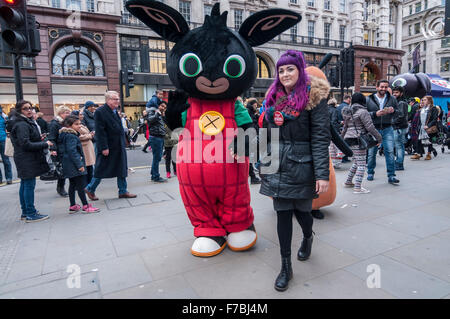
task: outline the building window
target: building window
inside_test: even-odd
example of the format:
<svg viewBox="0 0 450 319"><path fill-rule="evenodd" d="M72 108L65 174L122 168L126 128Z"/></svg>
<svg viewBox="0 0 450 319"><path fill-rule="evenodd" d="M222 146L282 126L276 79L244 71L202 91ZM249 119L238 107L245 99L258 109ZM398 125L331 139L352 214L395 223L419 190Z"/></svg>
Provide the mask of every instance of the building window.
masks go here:
<svg viewBox="0 0 450 319"><path fill-rule="evenodd" d="M421 4L420 0L419 2L415 4L415 13L417 13L421 11L422 11Z"/></svg>
<svg viewBox="0 0 450 319"><path fill-rule="evenodd" d="M373 70L371 66L366 65L363 69L363 70L360 76L361 82L361 86L376 86L376 81L377 81L375 72Z"/></svg>
<svg viewBox="0 0 450 319"><path fill-rule="evenodd" d="M412 67L411 63L408 63L408 71L410 71Z"/></svg>
<svg viewBox="0 0 450 319"><path fill-rule="evenodd" d="M324 10L331 10L331 1L329 0L324 0Z"/></svg>
<svg viewBox="0 0 450 319"><path fill-rule="evenodd" d="M389 36L389 45L387 45L391 48L393 48L393 34L390 33Z"/></svg>
<svg viewBox="0 0 450 319"><path fill-rule="evenodd" d="M331 30L331 23L324 23L324 31L325 45L328 46L329 46L329 42Z"/></svg>
<svg viewBox="0 0 450 319"><path fill-rule="evenodd" d="M128 0L123 0L123 6L124 10L122 14L121 22L122 24L133 25L137 25L144 26L144 24L138 19L134 16L130 14L128 10L126 9L125 5L127 1Z"/></svg>
<svg viewBox="0 0 450 319"><path fill-rule="evenodd" d="M2 46L4 41L0 41L0 66L3 67L13 67L13 59L12 54L4 52ZM35 68L34 59L35 58L29 57L24 57L24 56L20 59L19 64L21 68Z"/></svg>
<svg viewBox="0 0 450 319"><path fill-rule="evenodd" d="M132 69L135 72L141 72L141 58L140 51L141 53L140 42L140 37L121 37L122 68Z"/></svg>
<svg viewBox="0 0 450 319"><path fill-rule="evenodd" d="M258 73L257 78L270 78L271 76L270 70L268 64L265 60L265 59L258 55L257 55Z"/></svg>
<svg viewBox="0 0 450 319"><path fill-rule="evenodd" d="M419 34L420 32L420 23L416 23L415 25L414 23L414 34Z"/></svg>
<svg viewBox="0 0 450 319"><path fill-rule="evenodd" d="M59 8L61 7L60 0L52 0L51 2L51 6L55 8Z"/></svg>
<svg viewBox="0 0 450 319"><path fill-rule="evenodd" d="M207 15L211 15L212 7L213 6L207 5L205 3L204 8L204 13L205 17Z"/></svg>
<svg viewBox="0 0 450 319"><path fill-rule="evenodd" d="M95 12L95 1L93 0L86 0L86 5L88 13L89 12Z"/></svg>
<svg viewBox="0 0 450 319"><path fill-rule="evenodd" d="M308 30L309 43L312 44L313 44L313 40L315 33L315 21L310 21L312 20L308 21L308 26L307 30Z"/></svg>
<svg viewBox="0 0 450 319"><path fill-rule="evenodd" d="M442 57L441 60L441 66L440 71L442 72L446 72L450 71L450 57Z"/></svg>
<svg viewBox="0 0 450 319"><path fill-rule="evenodd" d="M393 23L393 7L390 7L389 10L389 22L392 23Z"/></svg>
<svg viewBox="0 0 450 319"><path fill-rule="evenodd" d="M234 25L236 30L240 30L239 29L243 21L243 10L239 9L235 9L234 12Z"/></svg>
<svg viewBox="0 0 450 319"><path fill-rule="evenodd" d="M81 11L81 0L66 0L66 8L70 10L77 11Z"/></svg>
<svg viewBox="0 0 450 319"><path fill-rule="evenodd" d="M294 26L290 28L290 33L291 41L295 43L297 42L297 25Z"/></svg>
<svg viewBox="0 0 450 319"><path fill-rule="evenodd" d="M427 45L426 41L424 41L423 44L423 50L426 51Z"/></svg>
<svg viewBox="0 0 450 319"><path fill-rule="evenodd" d="M412 15L413 11L413 7L411 4L409 7L409 14Z"/></svg>
<svg viewBox="0 0 450 319"><path fill-rule="evenodd" d="M56 75L67 76L104 76L104 72L103 63L100 57L96 51L89 47L84 45L66 44L56 51L52 59L52 74Z"/></svg>
<svg viewBox="0 0 450 319"><path fill-rule="evenodd" d="M191 20L191 3L187 1L180 1L179 4L179 11L185 19L186 20L189 25Z"/></svg>
<svg viewBox="0 0 450 319"><path fill-rule="evenodd" d="M342 40L342 42L346 40L346 27L345 25L341 25L339 28L339 36L341 42Z"/></svg>
<svg viewBox="0 0 450 319"><path fill-rule="evenodd" d="M363 38L364 40L364 45L367 46L369 45L369 35L368 30L364 30Z"/></svg>
<svg viewBox="0 0 450 319"><path fill-rule="evenodd" d="M293 4L297 4L297 0L290 0L290 3Z"/></svg>
<svg viewBox="0 0 450 319"><path fill-rule="evenodd" d="M313 0L308 0L307 2L307 6L310 7L315 7L315 1Z"/></svg>
<svg viewBox="0 0 450 319"><path fill-rule="evenodd" d="M150 73L163 74L167 73L166 61L167 53L168 49L166 47L166 43L164 40L156 39L149 39L149 47L150 69Z"/></svg>
<svg viewBox="0 0 450 319"><path fill-rule="evenodd" d="M426 60L423 60L423 73L426 73Z"/></svg>
<svg viewBox="0 0 450 319"><path fill-rule="evenodd" d="M346 0L339 0L339 10L341 13L345 13L346 11Z"/></svg>
<svg viewBox="0 0 450 319"><path fill-rule="evenodd" d="M441 47L444 48L449 48L450 46L450 38L445 38L441 40Z"/></svg>
<svg viewBox="0 0 450 319"><path fill-rule="evenodd" d="M424 9L425 11L428 7L428 0L424 0Z"/></svg>
<svg viewBox="0 0 450 319"><path fill-rule="evenodd" d="M408 35L411 36L412 36L412 25L409 25L408 28Z"/></svg>
<svg viewBox="0 0 450 319"><path fill-rule="evenodd" d="M398 75L398 70L396 66L392 65L391 64L388 68L387 79L390 80L396 76Z"/></svg>

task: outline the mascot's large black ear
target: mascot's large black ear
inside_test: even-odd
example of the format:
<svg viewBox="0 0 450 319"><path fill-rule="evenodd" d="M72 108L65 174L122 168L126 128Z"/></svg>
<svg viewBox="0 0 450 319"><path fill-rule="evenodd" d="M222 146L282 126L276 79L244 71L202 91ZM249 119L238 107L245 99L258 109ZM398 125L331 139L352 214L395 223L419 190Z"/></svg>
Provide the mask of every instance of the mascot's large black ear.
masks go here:
<svg viewBox="0 0 450 319"><path fill-rule="evenodd" d="M150 0L129 0L126 4L127 10L163 38L172 42L178 42L183 36L189 32L189 26L183 16L173 8L158 1Z"/></svg>
<svg viewBox="0 0 450 319"><path fill-rule="evenodd" d="M422 86L425 91L425 94L429 95L431 92L431 82L427 75L424 73L417 73L415 75L418 81Z"/></svg>
<svg viewBox="0 0 450 319"><path fill-rule="evenodd" d="M278 35L292 27L301 21L301 15L291 10L279 9L268 9L253 14L244 21L239 30L240 35L253 47L261 45L271 40Z"/></svg>

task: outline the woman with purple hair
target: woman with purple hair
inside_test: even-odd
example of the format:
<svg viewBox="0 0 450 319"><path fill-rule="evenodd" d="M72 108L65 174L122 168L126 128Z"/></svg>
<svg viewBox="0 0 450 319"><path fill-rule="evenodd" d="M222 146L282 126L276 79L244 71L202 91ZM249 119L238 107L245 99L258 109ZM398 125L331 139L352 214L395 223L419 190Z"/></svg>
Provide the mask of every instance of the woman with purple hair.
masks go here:
<svg viewBox="0 0 450 319"><path fill-rule="evenodd" d="M288 282L293 276L291 261L292 221L294 214L301 227L304 235L296 259L303 261L310 257L313 238L313 219L311 214L313 198L327 191L329 182L329 161L328 148L330 141L330 126L327 102L330 87L327 81L313 75L308 75L305 70L305 62L301 52L289 50L282 55L277 63L277 75L267 97L267 103L263 126L269 129L279 129L279 164L277 172L273 174L264 174L264 165L269 167L270 163L263 163L261 169L262 183L260 193L273 198L274 209L277 213L277 230L280 244L281 260L281 271L276 279L274 288L279 291L285 291L288 287Z"/></svg>

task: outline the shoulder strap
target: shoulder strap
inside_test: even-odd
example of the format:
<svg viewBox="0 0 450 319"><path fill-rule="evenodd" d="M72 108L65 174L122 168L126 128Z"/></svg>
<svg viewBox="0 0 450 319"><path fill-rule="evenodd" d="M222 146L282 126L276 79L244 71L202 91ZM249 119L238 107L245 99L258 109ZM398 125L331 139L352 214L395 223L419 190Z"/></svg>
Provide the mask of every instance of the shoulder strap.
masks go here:
<svg viewBox="0 0 450 319"><path fill-rule="evenodd" d="M349 106L351 114L351 115L355 129L358 135L360 135L360 134L356 126L355 121L353 115L352 107L350 106Z"/></svg>

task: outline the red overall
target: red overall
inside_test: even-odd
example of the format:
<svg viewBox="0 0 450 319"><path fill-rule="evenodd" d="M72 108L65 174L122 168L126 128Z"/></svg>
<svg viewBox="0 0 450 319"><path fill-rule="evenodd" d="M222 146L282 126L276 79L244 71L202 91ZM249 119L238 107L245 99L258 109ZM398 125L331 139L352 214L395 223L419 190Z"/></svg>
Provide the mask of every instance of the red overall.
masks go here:
<svg viewBox="0 0 450 319"><path fill-rule="evenodd" d="M194 236L224 236L228 233L243 231L253 224L254 217L250 202L250 192L248 182L249 163L247 157L244 163L239 163L232 159L228 147L232 142L235 134L227 134L227 127L232 133L237 127L234 114L235 110L235 99L225 101L203 100L189 98L190 107L187 112L186 124L178 144L177 159L177 173L182 199L191 222L194 227ZM215 111L221 113L225 120L225 127L218 135L210 136L202 133L197 122L201 115L209 111ZM221 160L217 164L217 159Z"/></svg>

